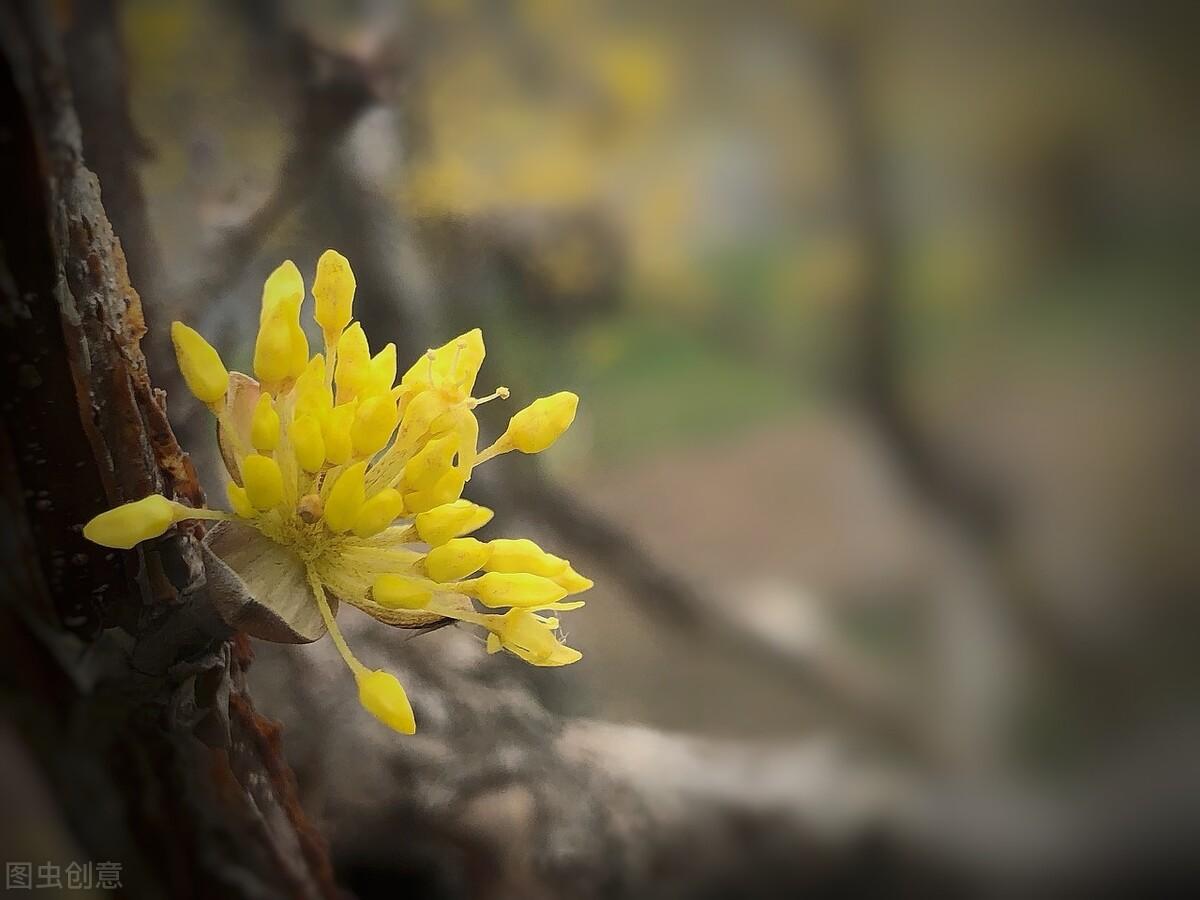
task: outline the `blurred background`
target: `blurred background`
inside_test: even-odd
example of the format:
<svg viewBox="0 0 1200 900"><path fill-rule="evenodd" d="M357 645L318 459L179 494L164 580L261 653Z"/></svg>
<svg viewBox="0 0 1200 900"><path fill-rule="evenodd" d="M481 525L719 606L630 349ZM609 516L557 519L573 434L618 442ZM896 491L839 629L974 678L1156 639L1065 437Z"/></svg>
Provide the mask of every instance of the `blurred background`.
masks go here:
<svg viewBox="0 0 1200 900"><path fill-rule="evenodd" d="M564 622L584 660L560 671L461 660L480 649L453 630L377 645L433 688L439 665L474 678L508 678L562 721L579 725L621 780L741 809L796 807L805 834L888 823L914 853L1001 893L1032 885L1132 891L1192 871L1199 798L1200 487L1200 340L1195 18L1188 5L720 2L303 0L294 3L129 0L96 6L115 41L76 40L81 115L103 122L86 147L145 305L152 372L213 496L221 489L208 422L179 387L166 337L169 320L183 317L218 345L231 367L249 371L262 278L286 257L309 277L326 246L347 254L359 279L356 313L375 342L394 340L408 358L478 324L489 346L480 385L508 384L515 400L489 406L484 442L528 399L567 388L583 398L575 428L546 458L500 462L473 497L498 509L488 536L529 534L597 581L586 606ZM285 745L349 885L363 897L400 879L420 896L458 896L435 852L362 857L356 821L412 802L410 782L347 799L316 736L329 725L293 688L313 650L276 665L266 646L254 671L262 706L285 721ZM495 738L485 717L433 729L420 772L479 766ZM786 833L741 835L742 865L766 858L761 895L797 884ZM114 47L124 54L128 109L88 102L86 67ZM643 874L597 895L737 896L721 888L660 884ZM523 870L484 880L501 896L570 896ZM447 808L449 793L417 804L430 817ZM136 150L132 170L107 143ZM501 832L525 814L503 807ZM542 840L546 811L525 823Z"/></svg>

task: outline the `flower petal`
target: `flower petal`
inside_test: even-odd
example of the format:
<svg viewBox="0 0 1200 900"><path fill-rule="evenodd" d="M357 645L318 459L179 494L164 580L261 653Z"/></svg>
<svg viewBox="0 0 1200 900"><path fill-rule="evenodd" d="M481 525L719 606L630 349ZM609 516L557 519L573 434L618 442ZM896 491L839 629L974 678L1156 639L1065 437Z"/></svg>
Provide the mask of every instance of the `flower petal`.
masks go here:
<svg viewBox="0 0 1200 900"><path fill-rule="evenodd" d="M241 448L242 455L252 451L251 433L253 417L262 389L256 380L240 372L230 371L229 376L229 386L226 398L227 420L237 434L230 434L224 421L217 425L218 447L227 472L236 483L241 483L237 448Z"/></svg>
<svg viewBox="0 0 1200 900"><path fill-rule="evenodd" d="M326 629L308 584L304 565L298 557L249 526L234 522L222 522L207 533L203 544L210 596L218 613L227 624L252 636L279 643L310 643L324 636ZM332 609L336 613L336 601L330 598Z"/></svg>

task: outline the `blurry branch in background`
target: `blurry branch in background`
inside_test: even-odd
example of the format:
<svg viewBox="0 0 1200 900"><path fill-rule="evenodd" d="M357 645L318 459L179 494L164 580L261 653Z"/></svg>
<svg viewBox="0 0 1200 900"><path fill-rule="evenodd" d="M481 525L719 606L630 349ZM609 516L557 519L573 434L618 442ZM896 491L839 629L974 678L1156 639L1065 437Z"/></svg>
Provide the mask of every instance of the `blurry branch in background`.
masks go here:
<svg viewBox="0 0 1200 900"><path fill-rule="evenodd" d="M941 451L924 429L904 394L899 297L902 281L899 235L890 204L892 186L886 182L886 147L879 126L865 61L871 56L862 45L867 38L854 33L833 35L821 41L824 80L845 167L845 203L863 255L863 272L850 342L849 375L861 401L891 449L898 466L919 493L982 539L1003 531L1005 510L1000 506L1000 492L977 471L967 469Z"/></svg>
<svg viewBox="0 0 1200 900"><path fill-rule="evenodd" d="M508 501L596 562L600 571L615 577L646 612L673 628L681 628L743 653L776 664L784 676L796 679L829 722L851 733L872 738L882 746L927 760L933 750L912 709L904 704L883 671L838 638L833 628L812 628L808 617L802 627L784 617L757 618L740 595L720 596L690 584L684 575L671 571L651 555L629 531L588 508L537 465L513 465L501 460ZM812 609L811 616L821 616L820 610Z"/></svg>
<svg viewBox="0 0 1200 900"><path fill-rule="evenodd" d="M177 300L176 310L199 307L206 299L223 295L235 284L276 226L310 195L347 132L378 97L368 68L362 61L318 45L303 32L283 27L271 37L278 44L287 79L298 92L298 104L291 130L291 143L281 164L278 179L263 203L241 221L222 232L209 254L209 266Z"/></svg>
<svg viewBox="0 0 1200 900"><path fill-rule="evenodd" d="M165 325L186 311L209 308L213 299L228 294L277 227L319 185L330 160L354 123L379 99L379 78L370 63L319 45L305 33L287 24L278 5L268 2L239 4L236 9L256 35L256 46L265 54L264 66L276 73L296 99L289 144L275 183L265 199L238 222L215 235L199 274L184 281L171 278L152 235L138 168L154 154L133 123L129 102L127 63L117 0L72 5L64 32L67 58L81 121L85 155L104 185L105 199L130 264L131 276L151 303L152 328L146 342L152 369L171 394L180 388Z"/></svg>
<svg viewBox="0 0 1200 900"><path fill-rule="evenodd" d="M926 732L914 724L913 711L905 706L884 673L851 648L839 642L833 629L823 629L819 640L791 632L783 619L765 625L747 614L741 597L719 595L696 585L655 558L629 530L590 508L532 460L524 457L518 460L499 458L471 486L480 501L522 513L570 547L586 555L611 583L614 579L649 614L668 627L682 629L722 647L774 664L783 677L795 679L828 719L856 735L868 736L883 745L921 759L930 755ZM389 304L391 316L417 331L426 346L438 344L438 338L420 326L429 319L416 304L419 296L399 282L378 301ZM355 248L367 269L387 273L386 260L371 258L384 247L374 243ZM386 221L399 215L393 211L383 214L384 230L402 231L401 224ZM443 303L456 303L456 293L443 288ZM442 247L447 254L463 253L461 247ZM452 321L462 318L453 307L446 314ZM498 407L484 412L484 418L504 412ZM361 181L362 174L350 173L349 180ZM357 219L364 220L370 211L363 209ZM362 315L381 315L366 308ZM343 203L356 194L345 193Z"/></svg>
<svg viewBox="0 0 1200 900"><path fill-rule="evenodd" d="M229 292L290 213L307 209L320 225L318 239L323 250L331 241L353 255L359 282L355 315L368 331L393 335L400 358L417 357L429 343L418 332L430 330L431 287L404 223L393 212L386 192L372 192L371 179L360 174L355 160L346 158L346 141L369 113L383 109L407 76L407 48L385 39L374 42L370 50L350 51L327 45L292 23L287 5L269 0L229 4L229 11L251 35L255 46L268 59L282 63L261 65L263 75L282 93L296 98L296 110L278 180L259 206L221 236L208 254L208 268L179 300L181 308L203 308L206 300ZM213 332L228 338L245 323L238 304L224 304L215 311L219 319L206 322ZM410 328L398 329L396 304L402 302L411 318L400 317Z"/></svg>
<svg viewBox="0 0 1200 900"><path fill-rule="evenodd" d="M256 697L286 720L289 757L304 788L304 803L327 825L341 883L360 896L401 896L405 889L472 898L737 897L848 896L1093 896L1114 884L1139 886L1140 866L1163 846L1168 855L1190 834L1189 821L1148 822L1138 814L1156 789L1188 797L1200 776L1148 788L1118 771L1073 803L1036 797L1017 782L998 778L971 787L922 778L864 754L833 732L769 743L701 738L638 726L556 716L546 709L505 658L481 654L475 637L451 628L397 645L395 636L362 615L347 615L342 627L366 659L385 660L411 690L421 730L412 739L393 741L346 696L338 679L322 677L342 666L329 641L308 647L263 644L250 678Z"/></svg>
<svg viewBox="0 0 1200 900"><path fill-rule="evenodd" d="M900 296L902 281L898 227L890 201L892 186L886 182L885 147L868 64L871 29L849 27L817 39L823 79L845 160L846 204L862 250L863 274L849 342L848 372L861 407L893 458L897 470L933 518L933 527L954 563L939 609L941 641L951 644L993 640L995 634L1010 632L1016 643L1002 650L999 697L967 696L955 707L965 718L949 726L950 731L1003 727L1015 695L1016 657L1032 649L1034 668L1042 675L1056 674L1090 681L1095 688L1108 671L1055 615L1048 602L1009 550L1012 512L1002 504L1003 486L939 446L905 397ZM975 765L1000 752L989 735L977 734L968 738L964 751ZM954 647L943 647L943 661L959 667L973 662ZM948 674L950 689L962 691L973 679Z"/></svg>
<svg viewBox="0 0 1200 900"><path fill-rule="evenodd" d="M360 617L346 617L350 638L371 658L386 659L412 689L421 730L410 741L389 740L330 684L312 676L339 665L331 647L264 646L262 676L253 686L289 723L289 752L306 792L305 802L327 820L344 884L361 896L399 895L407 884L453 885L444 895L486 898L776 896L781 887L831 889L848 881L893 894L900 883L926 895L943 885L955 865L942 850L906 838L907 821L916 811L910 787L894 773L854 756L838 741L821 737L770 744L700 739L641 727L555 717L542 706L502 659L481 654L470 635L452 630L411 641L397 651L394 638Z"/></svg>

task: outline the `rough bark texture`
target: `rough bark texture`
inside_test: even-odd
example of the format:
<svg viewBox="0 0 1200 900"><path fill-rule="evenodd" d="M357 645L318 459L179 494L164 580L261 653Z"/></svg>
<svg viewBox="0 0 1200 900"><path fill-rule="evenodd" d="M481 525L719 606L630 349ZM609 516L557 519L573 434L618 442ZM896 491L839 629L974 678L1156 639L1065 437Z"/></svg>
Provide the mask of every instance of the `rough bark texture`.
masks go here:
<svg viewBox="0 0 1200 900"><path fill-rule="evenodd" d="M196 505L202 500L191 464L167 424L162 397L149 382L139 342L145 330L140 302L101 202L98 180L85 165L64 60L48 5L31 0L0 8L0 164L6 200L0 207L0 358L4 381L3 482L4 516L0 690L8 756L37 765L0 767L6 796L28 777L44 782L42 816L77 843L76 858L120 861L125 889L130 896L336 896L324 844L299 809L293 776L281 757L278 728L255 713L243 684L249 653L241 639L232 640L207 601L195 530L178 529L132 553L106 552L84 541L79 525L107 506L158 491Z"/></svg>
<svg viewBox="0 0 1200 900"><path fill-rule="evenodd" d="M328 834L344 885L361 898L413 895L436 898L791 897L811 892L873 896L927 895L958 888L952 864L901 836L916 810L904 781L825 737L761 745L666 734L643 727L557 717L536 698L524 665L503 655L488 656L472 634L453 628L411 638L350 610L338 620L364 662L396 672L409 691L420 727L416 736L399 741L360 710L352 695L352 681L329 641L306 646L265 645L251 678L256 696L288 726L289 754L303 788L303 800Z"/></svg>

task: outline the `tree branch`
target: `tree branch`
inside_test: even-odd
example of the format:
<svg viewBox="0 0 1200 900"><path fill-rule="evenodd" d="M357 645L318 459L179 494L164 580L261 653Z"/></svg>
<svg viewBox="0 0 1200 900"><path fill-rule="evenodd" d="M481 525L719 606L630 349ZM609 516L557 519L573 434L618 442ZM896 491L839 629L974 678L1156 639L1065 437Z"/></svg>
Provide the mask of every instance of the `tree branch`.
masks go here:
<svg viewBox="0 0 1200 900"><path fill-rule="evenodd" d="M700 590L653 558L629 532L582 504L529 459L521 458L510 465L502 459L495 464L505 466L500 483L506 487L505 499L590 558L608 575L614 575L630 595L643 600L648 613L675 627L681 627L776 665L782 673L802 684L830 722L838 724L855 733L871 736L883 745L926 759L935 751L918 718L876 668L837 641L835 634L824 628L819 635L793 633L785 620L764 624L746 614L740 603Z"/></svg>
<svg viewBox="0 0 1200 900"><path fill-rule="evenodd" d="M327 642L299 648L265 644L259 652L271 662L252 671L256 695L287 723L293 762L306 788L305 805L320 812L348 888L399 894L415 884L447 885L447 893L470 897L793 896L806 889L833 889L845 879L929 889L945 876L945 867L902 839L903 818L911 798L899 776L849 755L840 744L820 737L767 746L666 734L642 727L557 718L533 698L522 663L483 653L475 637L455 628L410 639L360 615L343 618L347 638L366 661L395 672L407 687L419 722L417 736L399 741L356 707L351 677Z"/></svg>
<svg viewBox="0 0 1200 900"><path fill-rule="evenodd" d="M317 45L305 33L292 29L283 32L281 53L299 95L299 107L292 128L292 142L282 162L277 181L263 203L239 223L227 229L209 254L208 270L202 273L175 302L175 310L194 309L207 298L223 296L236 282L280 221L309 196L348 130L378 98L371 82L370 73L361 61Z"/></svg>
<svg viewBox="0 0 1200 900"><path fill-rule="evenodd" d="M118 860L130 896L336 896L324 845L305 821L271 724L255 713L242 683L246 658L208 603L194 530L179 529L131 554L107 553L83 540L79 524L114 503L159 491L197 505L202 499L190 462L177 444L147 375L139 341L145 331L140 303L100 200L98 179L83 165L80 137L59 40L44 3L22 0L0 8L0 165L7 201L0 205L0 362L7 385L2 455L6 520L2 573L5 651L0 666L4 713L39 762L69 827L92 859Z"/></svg>
<svg viewBox="0 0 1200 900"><path fill-rule="evenodd" d="M1054 613L1053 605L1011 549L1013 518L1002 489L991 476L940 448L921 422L904 391L903 362L900 346L900 245L885 176L884 142L876 127L879 117L873 106L863 31L849 26L823 38L818 47L821 72L845 162L845 197L852 227L861 242L864 270L851 325L847 369L857 402L894 461L896 470L924 505L956 572L946 607L959 621L969 618L976 638L1002 642L1009 631L1038 670L1063 676L1091 694L1103 683L1116 697L1122 686L1113 680L1114 671ZM995 728L1005 714L995 697L965 697L959 706L974 723L960 722L962 729ZM993 751L986 736L968 751L977 757ZM958 641L957 629L942 627L941 632ZM1008 664L1025 655L1008 649ZM948 656L966 657L952 649Z"/></svg>

